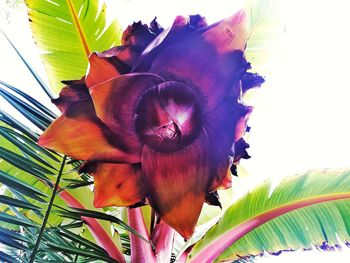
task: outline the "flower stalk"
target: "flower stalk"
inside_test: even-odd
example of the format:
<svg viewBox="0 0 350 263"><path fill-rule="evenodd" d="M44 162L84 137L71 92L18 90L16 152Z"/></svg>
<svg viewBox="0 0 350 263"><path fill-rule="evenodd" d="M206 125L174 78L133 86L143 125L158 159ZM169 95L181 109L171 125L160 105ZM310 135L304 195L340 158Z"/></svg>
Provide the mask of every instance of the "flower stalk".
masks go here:
<svg viewBox="0 0 350 263"><path fill-rule="evenodd" d="M130 232L131 255L131 262L136 262L143 263L141 262L153 263L157 262L152 246L131 233ZM129 226L136 230L137 232L148 240L151 240L145 223L143 217L142 213L141 208L127 208L127 214ZM151 241L150 242L152 245Z"/></svg>

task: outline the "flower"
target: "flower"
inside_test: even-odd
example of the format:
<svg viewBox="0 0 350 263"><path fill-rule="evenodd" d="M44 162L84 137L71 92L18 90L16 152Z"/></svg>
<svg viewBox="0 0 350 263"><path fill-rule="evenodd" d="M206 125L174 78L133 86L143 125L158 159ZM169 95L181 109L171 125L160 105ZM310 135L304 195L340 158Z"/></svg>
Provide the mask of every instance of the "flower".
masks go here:
<svg viewBox="0 0 350 263"><path fill-rule="evenodd" d="M234 15L208 27L204 18L198 15L187 17L178 16L170 29L163 30L154 19L149 27L138 22L128 27L122 36L122 45L101 53L92 53L89 58L89 68L86 76L77 81L66 81L59 98L53 101L63 113L58 119L53 122L39 139L39 144L77 159L86 161L81 170L94 175L94 203L96 207L113 206L132 206L145 200L151 205L163 220L186 238L192 235L204 202L220 206L216 190L220 188L227 188L231 186L231 178L230 167L244 157L249 157L246 151L247 146L242 137L247 128L246 121L252 109L242 104L242 93L254 86L259 86L264 80L258 75L246 71L251 67L243 55L248 36L245 24L245 14L241 11Z"/></svg>

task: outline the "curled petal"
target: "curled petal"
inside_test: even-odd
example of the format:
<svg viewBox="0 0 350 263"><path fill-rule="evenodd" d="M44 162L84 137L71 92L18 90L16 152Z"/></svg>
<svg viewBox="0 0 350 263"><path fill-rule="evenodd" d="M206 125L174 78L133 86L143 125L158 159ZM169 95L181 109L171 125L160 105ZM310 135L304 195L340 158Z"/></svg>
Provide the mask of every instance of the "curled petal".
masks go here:
<svg viewBox="0 0 350 263"><path fill-rule="evenodd" d="M252 113L253 107L249 106L243 106L241 105L238 110L239 114L237 117L236 123L235 134L235 138L234 136L235 142L236 142L243 137L243 136L247 130L247 125L248 119L251 113Z"/></svg>
<svg viewBox="0 0 350 263"><path fill-rule="evenodd" d="M86 99L90 99L90 95L87 88L85 84L84 78L80 79L82 80L67 81L63 81L63 83L67 85L61 90L58 98L56 99L52 99L52 103L54 103L62 113L72 104Z"/></svg>
<svg viewBox="0 0 350 263"><path fill-rule="evenodd" d="M241 79L242 85L242 92L244 93L248 90L252 88L261 86L265 81L263 77L262 77L258 74L257 73L245 72L242 77L242 81Z"/></svg>
<svg viewBox="0 0 350 263"><path fill-rule="evenodd" d="M88 167L84 167L84 171L89 173L94 176L94 207L119 206L130 206L139 202L145 198L146 194L146 189L142 179L141 164L124 164L93 162L94 163L89 162Z"/></svg>
<svg viewBox="0 0 350 263"><path fill-rule="evenodd" d="M192 235L204 202L209 178L207 142L203 132L198 140L194 141L193 143L183 150L172 153L160 153L151 149L145 144L142 155L142 166L143 174L148 184L149 194L149 198L151 205L159 214L163 220L181 234L183 237L188 238Z"/></svg>
<svg viewBox="0 0 350 263"><path fill-rule="evenodd" d="M185 41L165 47L154 60L151 67L150 72L166 77L186 80L199 88L208 101L208 111L213 110L227 94L232 93L231 89L237 87L236 83L240 81L241 76L247 65L243 55L248 35L245 26L245 16L243 12L240 12L235 15L203 30L203 34L197 34Z"/></svg>
<svg viewBox="0 0 350 263"><path fill-rule="evenodd" d="M241 129L243 128L242 119L244 119L244 125L246 124L245 117L249 109L245 106L234 102L230 99L226 99L218 105L216 109L206 115L206 121L204 127L207 133L208 139L212 150L211 162L211 174L212 180L211 185L209 188L209 192L213 191L220 187L225 189L231 187L231 174L229 169L232 164L232 147L234 143L237 131L241 134Z"/></svg>
<svg viewBox="0 0 350 263"><path fill-rule="evenodd" d="M221 208L222 208L222 207L219 196L217 191L213 191L215 192L208 193L206 196L205 200L207 204L217 206Z"/></svg>
<svg viewBox="0 0 350 263"><path fill-rule="evenodd" d="M142 73L138 74L132 74L122 75L118 77L94 86L90 90L97 116L115 133L119 135L118 137L121 142L123 142L136 151L141 151L141 144L135 131L134 124L135 111L136 105L141 95L148 89L162 82L163 79L153 74Z"/></svg>
<svg viewBox="0 0 350 263"><path fill-rule="evenodd" d="M234 163L238 163L240 159L249 159L250 157L250 156L247 151L247 148L249 148L249 144L245 142L246 141L242 138L241 138L235 143L234 150Z"/></svg>
<svg viewBox="0 0 350 263"><path fill-rule="evenodd" d="M151 23L150 28L147 24L142 24L141 21L137 22L134 22L131 26L130 24L124 32L123 31L122 39L121 41L122 45L130 45L146 47L155 37L163 31L164 30L160 27L155 18Z"/></svg>
<svg viewBox="0 0 350 263"><path fill-rule="evenodd" d="M97 117L91 100L85 100L73 104L65 111L63 115L56 119L40 137L38 143L42 146L65 154L80 160L96 160L116 162L138 163L140 160L140 152L132 151L127 145L123 145L115 134L102 122Z"/></svg>

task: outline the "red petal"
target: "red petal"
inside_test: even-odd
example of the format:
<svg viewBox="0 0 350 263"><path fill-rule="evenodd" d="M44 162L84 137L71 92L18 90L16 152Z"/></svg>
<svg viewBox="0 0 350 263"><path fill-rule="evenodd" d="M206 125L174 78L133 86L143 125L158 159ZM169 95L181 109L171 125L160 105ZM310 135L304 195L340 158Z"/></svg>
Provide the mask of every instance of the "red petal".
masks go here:
<svg viewBox="0 0 350 263"><path fill-rule="evenodd" d="M93 100L97 116L115 133L119 135L120 140L136 151L141 151L141 144L135 132L134 123L135 111L136 105L141 95L148 89L160 83L164 80L153 74L141 73L139 74L129 74L120 76L90 88L90 92Z"/></svg>
<svg viewBox="0 0 350 263"><path fill-rule="evenodd" d="M137 164L136 165L108 163L94 163L89 165L87 172L94 176L94 207L119 206L130 206L144 199L146 195L146 190L142 179L141 166Z"/></svg>
<svg viewBox="0 0 350 263"><path fill-rule="evenodd" d="M180 233L183 237L188 238L192 235L204 202L209 178L207 143L203 132L199 139L194 142L185 149L174 153L161 153L157 152L144 145L142 156L142 166L143 174L148 185L150 202L152 207L157 211L164 221Z"/></svg>
<svg viewBox="0 0 350 263"><path fill-rule="evenodd" d="M140 152L133 151L126 145L121 143L116 135L103 123L97 117L91 100L85 100L73 104L66 110L62 116L55 120L41 136L38 143L42 146L65 154L80 160L101 160L115 162L125 162L136 163L140 161Z"/></svg>
<svg viewBox="0 0 350 263"><path fill-rule="evenodd" d="M85 84L84 77L80 80L68 81L63 81L63 83L67 85L60 91L59 98L51 100L58 107L61 112L63 112L72 104L79 101L87 99L90 99L90 95L87 88Z"/></svg>
<svg viewBox="0 0 350 263"><path fill-rule="evenodd" d="M203 34L197 33L184 41L178 42L163 49L153 62L150 72L171 78L180 79L192 82L192 85L198 87L208 100L208 111L213 110L216 106L225 96L231 92L230 90L237 87L236 83L240 80L242 72L246 69L247 65L243 55L248 35L245 29L245 16L243 12L240 12L235 15L216 24L207 28L202 28Z"/></svg>
<svg viewBox="0 0 350 263"><path fill-rule="evenodd" d="M218 105L218 107L213 111L207 114L205 118L206 120L204 128L207 133L211 148L211 154L212 180L213 180L209 189L210 192L215 190L219 187L225 188L229 188L231 184L231 175L229 169L232 164L232 147L234 143L234 139L237 134L237 126L239 127L238 131L241 137L241 130L243 127L241 119L245 117L249 109L241 104L234 103L232 99L226 99Z"/></svg>

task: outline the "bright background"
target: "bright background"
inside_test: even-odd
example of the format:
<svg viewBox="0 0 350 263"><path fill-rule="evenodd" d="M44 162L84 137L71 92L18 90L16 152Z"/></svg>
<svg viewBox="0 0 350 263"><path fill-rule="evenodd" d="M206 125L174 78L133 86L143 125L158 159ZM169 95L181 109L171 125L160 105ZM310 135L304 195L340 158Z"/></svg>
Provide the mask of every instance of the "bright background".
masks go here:
<svg viewBox="0 0 350 263"><path fill-rule="evenodd" d="M293 1L279 1L279 12L283 18L280 22L284 29L276 47L266 63L267 67L265 72L266 82L263 86L249 102L256 107L249 123L252 127L248 140L251 145L249 152L252 158L241 163L249 176L244 179L251 185L267 178L273 178L276 184L281 177L316 168L334 168L349 167L350 131L349 115L350 111L350 83L349 79L350 43L350 1L342 0L295 0ZM240 1L226 0L206 1L116 0L108 0L110 14L119 18L120 23L124 28L133 21L149 22L156 16L163 27L169 26L176 15L201 14L207 17L209 24L232 14L239 7ZM14 0L0 0L0 19L1 27L16 45L25 57L38 71L45 80L45 73L39 57L39 52L35 47L31 38L26 14L23 7L12 9L7 6ZM22 89L43 101L49 102L4 38L0 33L0 79ZM316 251L306 252L284 253L278 257L266 256L257 260L257 262L307 262L319 261L350 262L349 248L344 247L341 253ZM8 13L10 17L5 19Z"/></svg>

